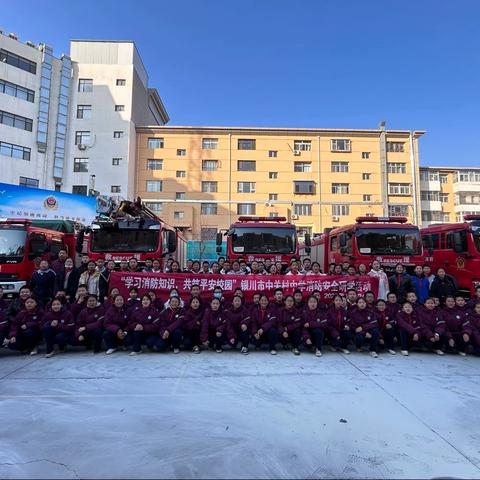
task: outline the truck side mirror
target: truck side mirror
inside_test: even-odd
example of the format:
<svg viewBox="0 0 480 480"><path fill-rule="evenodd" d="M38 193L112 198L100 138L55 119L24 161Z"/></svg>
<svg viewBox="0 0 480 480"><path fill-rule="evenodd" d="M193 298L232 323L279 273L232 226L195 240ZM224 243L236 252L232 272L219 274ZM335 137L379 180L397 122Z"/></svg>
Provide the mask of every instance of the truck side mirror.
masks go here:
<svg viewBox="0 0 480 480"><path fill-rule="evenodd" d="M464 252L464 248L462 239L462 235L461 232L454 232L453 236L454 244L454 250L456 253L460 253Z"/></svg>
<svg viewBox="0 0 480 480"><path fill-rule="evenodd" d="M176 251L176 242L177 238L176 233L175 231L169 230L168 235L168 253L172 253Z"/></svg>
<svg viewBox="0 0 480 480"><path fill-rule="evenodd" d="M221 247L223 240L223 236L221 232L218 232L216 235L216 245ZM218 252L218 247L217 249L217 254ZM220 250L221 252L221 249Z"/></svg>
<svg viewBox="0 0 480 480"><path fill-rule="evenodd" d="M216 248L216 253L220 254L222 251L222 246L218 246L218 244Z"/></svg>
<svg viewBox="0 0 480 480"><path fill-rule="evenodd" d="M310 247L311 245L311 237L309 233L306 233L304 237L304 240L305 246ZM311 252L306 252L309 253Z"/></svg>

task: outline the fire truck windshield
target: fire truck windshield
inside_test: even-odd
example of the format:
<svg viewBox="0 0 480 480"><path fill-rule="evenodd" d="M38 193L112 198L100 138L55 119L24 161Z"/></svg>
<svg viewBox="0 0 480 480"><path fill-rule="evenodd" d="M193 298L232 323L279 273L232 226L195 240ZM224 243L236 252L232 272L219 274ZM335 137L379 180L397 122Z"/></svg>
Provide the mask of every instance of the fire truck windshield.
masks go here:
<svg viewBox="0 0 480 480"><path fill-rule="evenodd" d="M123 229L119 230L109 229L101 229L99 230L92 230L91 247L91 252L146 252L154 252L158 250L159 246L159 230L149 230Z"/></svg>
<svg viewBox="0 0 480 480"><path fill-rule="evenodd" d="M382 254L405 255L419 255L422 253L421 248L421 237L418 229L396 228L376 228L361 228L356 231L358 249L360 254Z"/></svg>
<svg viewBox="0 0 480 480"><path fill-rule="evenodd" d="M471 229L475 246L478 252L480 252L480 222L478 223L472 224Z"/></svg>
<svg viewBox="0 0 480 480"><path fill-rule="evenodd" d="M296 231L292 228L283 228L279 227L275 228L263 227L240 227L235 229L231 236L232 240L233 253L242 253L285 254L294 253L296 249Z"/></svg>
<svg viewBox="0 0 480 480"><path fill-rule="evenodd" d="M21 229L0 229L0 257L23 257L25 250L26 236L27 234L25 230Z"/></svg>

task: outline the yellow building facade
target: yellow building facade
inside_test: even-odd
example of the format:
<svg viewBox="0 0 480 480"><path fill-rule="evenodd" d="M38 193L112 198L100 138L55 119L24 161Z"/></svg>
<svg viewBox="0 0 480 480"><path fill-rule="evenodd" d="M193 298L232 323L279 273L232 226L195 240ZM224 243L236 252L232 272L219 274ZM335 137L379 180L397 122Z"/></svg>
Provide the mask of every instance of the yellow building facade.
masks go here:
<svg viewBox="0 0 480 480"><path fill-rule="evenodd" d="M406 215L411 222L419 223L421 219L418 158L419 138L426 132L377 129L361 130L203 127L157 126L137 128L137 151L135 181L136 193L165 221L184 230L188 239L207 240L218 230L227 228L242 215L271 216L284 216L298 226L299 233L320 233L326 228L352 223L357 216Z"/></svg>

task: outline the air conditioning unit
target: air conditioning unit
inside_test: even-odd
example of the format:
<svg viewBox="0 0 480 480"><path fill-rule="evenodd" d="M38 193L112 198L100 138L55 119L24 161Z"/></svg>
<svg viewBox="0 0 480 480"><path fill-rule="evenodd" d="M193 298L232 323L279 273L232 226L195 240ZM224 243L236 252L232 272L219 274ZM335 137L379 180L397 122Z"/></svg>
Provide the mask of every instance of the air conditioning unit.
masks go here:
<svg viewBox="0 0 480 480"><path fill-rule="evenodd" d="M296 156L299 156L301 153L301 151L299 150L293 150L293 154Z"/></svg>
<svg viewBox="0 0 480 480"><path fill-rule="evenodd" d="M339 216L335 216L337 215L333 216L332 217L332 221L335 222L339 222Z"/></svg>
<svg viewBox="0 0 480 480"><path fill-rule="evenodd" d="M273 205L269 202L265 202L264 206L265 205L266 207L270 207Z"/></svg>
<svg viewBox="0 0 480 480"><path fill-rule="evenodd" d="M295 214L292 214L291 217L293 220L297 220L299 219L299 215Z"/></svg>
<svg viewBox="0 0 480 480"><path fill-rule="evenodd" d="M87 145L83 144L78 144L78 149L81 150L85 150L87 149Z"/></svg>

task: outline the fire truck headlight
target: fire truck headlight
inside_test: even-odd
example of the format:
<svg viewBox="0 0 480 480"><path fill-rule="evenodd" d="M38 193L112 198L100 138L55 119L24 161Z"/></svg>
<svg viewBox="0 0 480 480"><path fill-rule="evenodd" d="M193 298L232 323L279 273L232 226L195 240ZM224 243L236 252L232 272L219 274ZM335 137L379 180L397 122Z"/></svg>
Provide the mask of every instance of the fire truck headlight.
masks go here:
<svg viewBox="0 0 480 480"><path fill-rule="evenodd" d="M157 224L149 226L149 229L154 230L160 230L160 224Z"/></svg>

